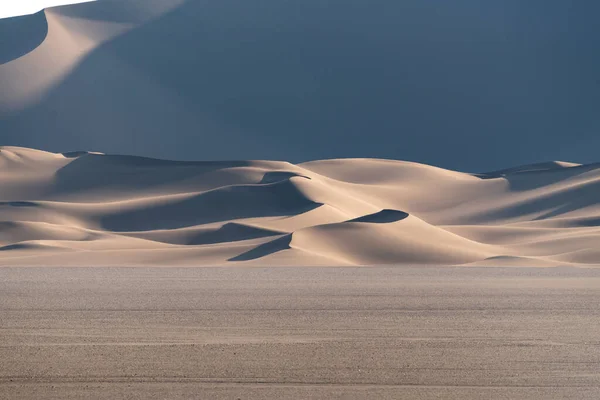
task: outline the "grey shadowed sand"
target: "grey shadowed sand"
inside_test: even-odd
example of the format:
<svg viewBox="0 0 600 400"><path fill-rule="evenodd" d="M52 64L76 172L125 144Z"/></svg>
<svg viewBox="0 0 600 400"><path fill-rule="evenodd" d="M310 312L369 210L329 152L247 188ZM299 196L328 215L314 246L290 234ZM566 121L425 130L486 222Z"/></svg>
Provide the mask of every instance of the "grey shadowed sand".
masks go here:
<svg viewBox="0 0 600 400"><path fill-rule="evenodd" d="M344 157L372 157L411 160L472 172L549 160L597 161L600 128L594 105L598 103L597 72L600 68L596 31L600 2L586 1L576 6L562 0L485 2L470 0L431 3L423 0L379 0L376 7L366 0L305 0L301 1L261 0L259 6L246 0L197 1L168 0L105 0L49 9L37 15L13 20L0 20L0 144L44 149L55 152L89 149L110 153L138 154L171 159L282 159L293 162Z"/></svg>

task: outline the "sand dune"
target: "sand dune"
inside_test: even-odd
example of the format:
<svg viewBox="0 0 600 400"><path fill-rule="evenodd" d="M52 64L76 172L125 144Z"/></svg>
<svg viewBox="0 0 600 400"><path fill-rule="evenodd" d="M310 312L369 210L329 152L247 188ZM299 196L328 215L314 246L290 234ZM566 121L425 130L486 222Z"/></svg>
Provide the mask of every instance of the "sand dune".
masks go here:
<svg viewBox="0 0 600 400"><path fill-rule="evenodd" d="M193 0L100 0L88 3L52 8L31 16L0 20L0 144L62 151L83 149L175 159L283 159L294 162L345 157L370 157L413 160L468 171L491 170L536 160L571 159L593 162L599 142L597 117L594 106L598 101L596 78L600 59L594 58L597 46L594 32L599 5L594 2L574 9L569 2L558 3L539 14L539 6L514 0L510 4L466 0L460 5L442 1L434 7L421 0L383 0L377 7L364 0L299 1L263 0L257 5L246 0L197 1ZM541 16L536 24L527 24L520 14Z"/></svg>
<svg viewBox="0 0 600 400"><path fill-rule="evenodd" d="M0 88L3 94L0 98L0 111L6 114L18 111L41 100L45 94L63 79L77 64L86 54L103 42L127 30L128 25L108 22L98 23L91 21L82 21L50 11L45 11L30 17L19 18L23 25L33 25L22 29L39 31L47 27L46 35L36 48L5 64L0 66ZM27 37L27 33L22 36Z"/></svg>
<svg viewBox="0 0 600 400"><path fill-rule="evenodd" d="M11 38L9 42L0 44L0 115L10 115L42 101L50 91L62 82L78 65L84 57L104 43L128 31L149 21L181 3L181 1L145 1L144 3L104 0L100 3L89 3L51 8L33 15L3 20L0 24L0 32ZM18 43L12 42L14 37Z"/></svg>
<svg viewBox="0 0 600 400"><path fill-rule="evenodd" d="M346 159L317 161L301 164L273 161L184 162L86 152L58 154L16 147L0 148L0 265L317 265L450 264L455 265L600 266L600 168L596 165L580 165L559 162L519 167L490 173L468 174L410 162L374 159Z"/></svg>

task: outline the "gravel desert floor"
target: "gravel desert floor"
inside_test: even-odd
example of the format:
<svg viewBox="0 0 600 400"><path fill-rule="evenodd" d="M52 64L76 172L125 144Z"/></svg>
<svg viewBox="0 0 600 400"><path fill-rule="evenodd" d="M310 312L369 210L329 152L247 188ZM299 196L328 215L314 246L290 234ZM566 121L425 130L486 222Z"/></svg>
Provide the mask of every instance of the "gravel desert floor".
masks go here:
<svg viewBox="0 0 600 400"><path fill-rule="evenodd" d="M580 268L371 267L357 268L4 268L0 269L0 398L7 399L134 399L207 399L334 398L447 399L599 399L600 390L600 270Z"/></svg>

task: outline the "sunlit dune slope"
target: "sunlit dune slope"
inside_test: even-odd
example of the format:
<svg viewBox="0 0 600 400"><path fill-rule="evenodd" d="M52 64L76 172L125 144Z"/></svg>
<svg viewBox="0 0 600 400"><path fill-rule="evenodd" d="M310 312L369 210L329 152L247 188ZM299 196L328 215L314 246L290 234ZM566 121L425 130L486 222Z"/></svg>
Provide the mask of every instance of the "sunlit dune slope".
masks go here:
<svg viewBox="0 0 600 400"><path fill-rule="evenodd" d="M77 67L83 58L106 42L161 15L180 4L181 0L172 1L150 0L142 2L132 1L101 0L97 2L50 8L33 15L0 20L0 120L40 102ZM107 58L112 59L111 55L107 54Z"/></svg>

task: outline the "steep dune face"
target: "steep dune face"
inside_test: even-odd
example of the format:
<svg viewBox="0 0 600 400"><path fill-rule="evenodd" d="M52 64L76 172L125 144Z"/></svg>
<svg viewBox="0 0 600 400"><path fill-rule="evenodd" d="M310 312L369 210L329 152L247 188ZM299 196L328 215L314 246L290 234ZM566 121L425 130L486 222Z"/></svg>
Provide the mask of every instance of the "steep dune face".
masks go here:
<svg viewBox="0 0 600 400"><path fill-rule="evenodd" d="M0 66L18 58L30 52L39 46L44 40L48 32L48 25L43 11L36 14L13 18L7 20L0 23Z"/></svg>
<svg viewBox="0 0 600 400"><path fill-rule="evenodd" d="M77 64L85 55L101 43L126 30L127 26L120 24L84 22L48 11L44 14L35 14L46 18L48 29L47 34L35 49L10 62L0 66L0 89L2 93L0 100L0 116L6 117L42 100L46 93L62 80Z"/></svg>
<svg viewBox="0 0 600 400"><path fill-rule="evenodd" d="M0 265L323 265L345 265L420 264L546 266L600 266L600 170L599 166L558 163L521 167L484 174L467 174L415 163L373 159L324 160L297 165L275 161L185 162L83 152L57 154L23 148L1 147L0 160Z"/></svg>
<svg viewBox="0 0 600 400"><path fill-rule="evenodd" d="M121 2L103 0L97 3L88 3L52 8L34 15L0 20L0 99L0 121L38 104L54 89L75 70L85 57L104 43L161 15L180 3L176 1L168 2L147 1L144 6L134 7L130 1ZM40 126L41 121L37 121L36 126ZM80 92L77 97L81 98Z"/></svg>

